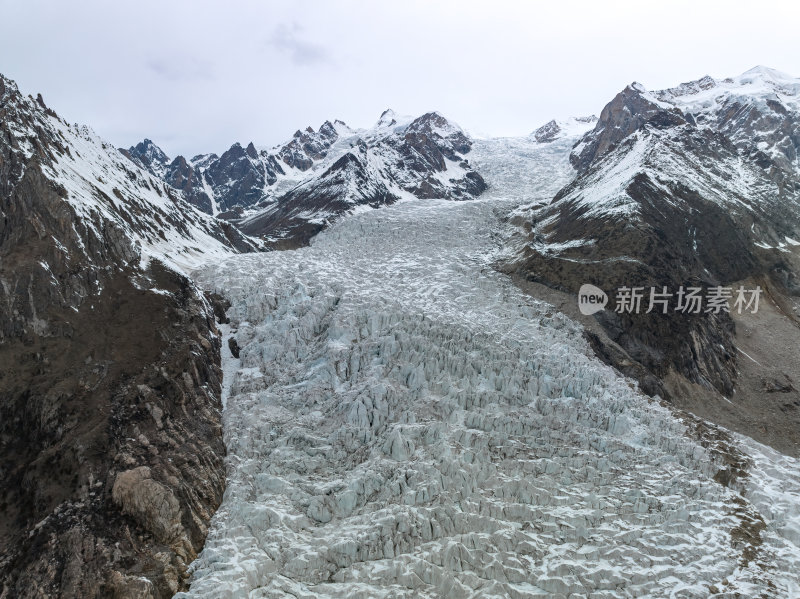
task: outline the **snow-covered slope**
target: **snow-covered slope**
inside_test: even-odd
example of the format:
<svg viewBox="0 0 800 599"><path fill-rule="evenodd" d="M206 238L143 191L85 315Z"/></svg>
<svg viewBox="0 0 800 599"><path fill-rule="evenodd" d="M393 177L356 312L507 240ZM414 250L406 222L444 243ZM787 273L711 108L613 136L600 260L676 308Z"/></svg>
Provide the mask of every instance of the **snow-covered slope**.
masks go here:
<svg viewBox="0 0 800 599"><path fill-rule="evenodd" d="M679 108L683 113L692 117L699 127L713 129L729 137L738 147L761 150L783 168L791 168L800 171L800 79L763 66L757 66L736 77L721 79L713 79L707 76L699 80L683 84L675 88L654 92L656 98Z"/></svg>
<svg viewBox="0 0 800 599"><path fill-rule="evenodd" d="M202 270L196 276L208 289L225 289L231 298L230 331L240 355L224 358L227 393L224 420L229 477L226 495L193 572L190 591L177 597L476 597L680 597L792 595L800 589L796 566L800 558L797 497L800 492L796 462L719 431L699 436L697 424L640 395L631 383L593 357L580 327L546 304L530 299L491 267L498 254L498 216L521 203L546 200L572 176L567 157L574 139L543 143L525 139L475 142L474 163L490 176L490 191L480 200L455 204L439 200L413 200L340 220L302 250L238 257ZM739 479L729 489L715 480L722 472Z"/></svg>
<svg viewBox="0 0 800 599"><path fill-rule="evenodd" d="M669 128L647 127L638 129L623 140L611 151L597 158L591 167L559 194L548 210L553 211L569 206L575 218L583 219L602 216L631 218L645 209L640 200L627 191L637 178L646 177L663 191L663 199L667 207L674 209L681 207L674 190L684 187L733 213L759 215L768 223L784 211L795 212L800 206L800 194L791 186L787 188L784 179L776 181L770 176L769 165L741 153L723 135L687 125ZM776 221L777 231L764 229L760 234L764 241L775 243L784 242L783 237L794 235L796 223L786 220L783 227Z"/></svg>
<svg viewBox="0 0 800 599"><path fill-rule="evenodd" d="M552 120L535 130L531 135L540 143L547 143L562 138L573 138L584 134L592 128L597 121L597 117L593 115L585 117L574 117L564 120Z"/></svg>
<svg viewBox="0 0 800 599"><path fill-rule="evenodd" d="M67 123L41 102L21 96L14 82L0 76L0 95L3 101L4 117L11 135L7 142L10 151L16 153L21 166L33 159L42 166L43 173L57 188L59 193L75 212L78 226L86 227L86 234L98 239L103 238L103 228L114 227L140 248L141 259L158 258L167 264L183 270L196 266L207 259L219 259L240 251L252 251L257 248L257 242L248 239L231 226L197 210L182 199L180 193L149 172L137 167L86 127ZM11 186L22 179L23 171L8 178Z"/></svg>
<svg viewBox="0 0 800 599"><path fill-rule="evenodd" d="M240 251L255 251L258 242L249 240L230 226L204 214L183 201L175 190L124 163L113 149L85 127L79 128L52 121L58 135L73 156L61 157L49 168L54 180L66 190L66 198L86 223L96 223L96 214L115 223L140 245L143 259L158 258L166 263L185 270L196 266L207 260L217 260Z"/></svg>

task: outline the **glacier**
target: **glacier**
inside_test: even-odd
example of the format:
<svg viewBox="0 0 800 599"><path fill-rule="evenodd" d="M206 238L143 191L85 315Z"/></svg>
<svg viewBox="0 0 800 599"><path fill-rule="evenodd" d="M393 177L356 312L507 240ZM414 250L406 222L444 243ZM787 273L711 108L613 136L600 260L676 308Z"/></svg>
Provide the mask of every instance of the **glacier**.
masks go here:
<svg viewBox="0 0 800 599"><path fill-rule="evenodd" d="M743 437L704 425L639 392L635 384L594 358L578 324L521 291L493 267L506 250L503 219L518 207L547 202L573 175L568 158L574 137L541 144L530 138L476 140L471 158L491 187L480 199L461 202L409 199L342 218L300 250L230 256L193 272L199 284L230 299L229 324L220 329L241 348L237 359L223 342L224 422L228 482L223 502L212 522L204 550L191 567L191 588L178 598L350 597L355 598L450 597L670 597L797 596L800 591L800 474L796 461ZM727 487L715 480L733 455L743 470Z"/></svg>

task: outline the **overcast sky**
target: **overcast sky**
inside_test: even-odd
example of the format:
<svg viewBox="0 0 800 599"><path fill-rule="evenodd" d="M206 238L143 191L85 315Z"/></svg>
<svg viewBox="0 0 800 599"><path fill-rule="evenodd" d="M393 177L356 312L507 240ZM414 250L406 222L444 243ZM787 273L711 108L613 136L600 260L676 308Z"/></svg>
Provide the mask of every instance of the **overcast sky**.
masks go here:
<svg viewBox="0 0 800 599"><path fill-rule="evenodd" d="M127 146L149 136L170 155L224 151L234 140L268 147L289 138L296 129L338 118L355 127L371 126L387 106L407 115L436 109L477 135L523 135L550 119L596 113L621 89L634 79L655 90L709 74L716 77L734 76L760 63L799 76L800 54L798 47L799 2L602 2L443 1L197 2L0 0L0 72L17 81L23 93L42 93L47 104L69 121L88 124L113 144Z"/></svg>

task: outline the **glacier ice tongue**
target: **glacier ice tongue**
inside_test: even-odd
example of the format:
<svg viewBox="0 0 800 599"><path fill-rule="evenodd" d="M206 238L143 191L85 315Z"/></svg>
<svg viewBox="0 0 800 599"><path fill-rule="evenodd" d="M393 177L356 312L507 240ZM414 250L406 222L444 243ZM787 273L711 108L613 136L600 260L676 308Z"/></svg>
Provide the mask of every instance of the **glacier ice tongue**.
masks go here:
<svg viewBox="0 0 800 599"><path fill-rule="evenodd" d="M474 160L496 175L487 197L473 202L411 201L344 219L317 237L311 247L295 251L236 256L195 273L204 286L224 291L231 301L231 332L240 347L240 360L226 360L225 440L228 450L228 486L201 556L193 563L191 590L177 597L551 597L556 596L629 597L702 597L725 592L752 596L769 588L787 593L798 588L798 530L795 498L799 488L796 463L739 440L758 467L740 489L762 511L772 505L757 558L747 561L730 533L742 522L731 506L741 495L712 480L720 465L670 410L641 395L632 384L592 357L580 327L546 304L527 297L490 266L497 255L496 216L526 202L548 199L569 176L567 140L542 145L520 139L476 142ZM773 461L789 475L775 480Z"/></svg>

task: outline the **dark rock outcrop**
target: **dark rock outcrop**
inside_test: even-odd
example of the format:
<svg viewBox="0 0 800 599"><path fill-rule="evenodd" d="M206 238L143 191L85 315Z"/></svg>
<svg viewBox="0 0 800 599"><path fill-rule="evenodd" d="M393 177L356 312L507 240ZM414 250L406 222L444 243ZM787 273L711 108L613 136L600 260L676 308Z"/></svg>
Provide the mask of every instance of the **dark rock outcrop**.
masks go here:
<svg viewBox="0 0 800 599"><path fill-rule="evenodd" d="M554 119L539 128L533 133L535 140L542 143L547 143L555 140L560 132L561 130L558 124Z"/></svg>
<svg viewBox="0 0 800 599"><path fill-rule="evenodd" d="M205 175L214 192L221 210L229 210L237 206L249 206L259 201L262 197L263 190L267 180L275 181L275 173L267 169L263 163L258 159L258 155L252 143L245 148L237 143L225 152L205 170Z"/></svg>
<svg viewBox="0 0 800 599"><path fill-rule="evenodd" d="M171 186L184 192L186 200L195 207L207 213L213 213L213 208L211 200L203 187L202 173L198 168L193 166L182 156L177 156L166 168L163 175L164 180Z"/></svg>
<svg viewBox="0 0 800 599"><path fill-rule="evenodd" d="M559 138L580 134L580 132L585 132L586 129L597 122L597 117L593 115L581 117L574 117L564 121L551 120L544 125L536 129L532 134L533 138L539 143L549 143L554 141Z"/></svg>

